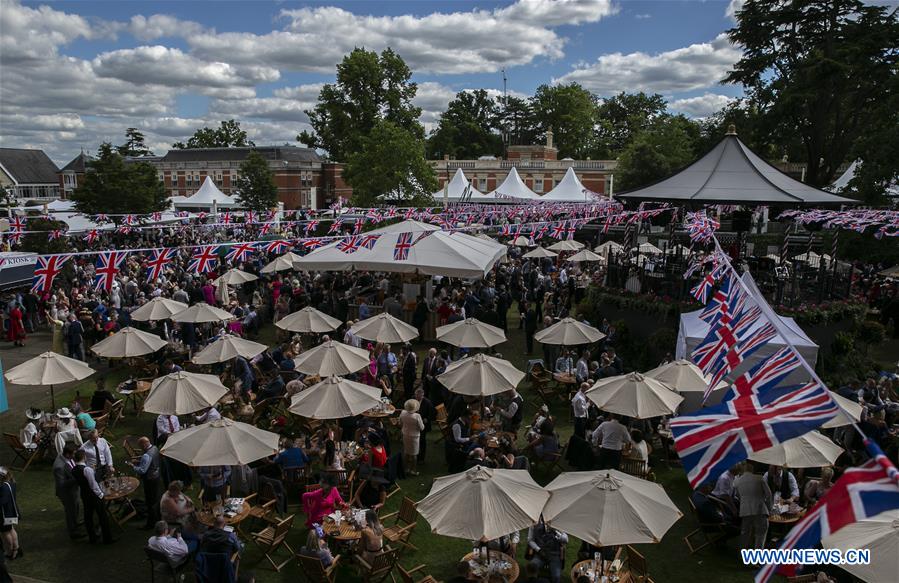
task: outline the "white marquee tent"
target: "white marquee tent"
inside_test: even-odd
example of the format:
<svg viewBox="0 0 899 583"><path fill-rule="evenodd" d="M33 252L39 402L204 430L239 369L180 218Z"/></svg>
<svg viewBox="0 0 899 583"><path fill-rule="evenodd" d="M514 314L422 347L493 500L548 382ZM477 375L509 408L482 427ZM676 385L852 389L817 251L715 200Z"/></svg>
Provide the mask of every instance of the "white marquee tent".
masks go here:
<svg viewBox="0 0 899 583"><path fill-rule="evenodd" d="M540 198L539 196L526 186L518 173L516 168L513 166L503 183L493 191L479 197L473 197L472 201L498 201L507 200L514 203L515 199L522 200L536 200Z"/></svg>
<svg viewBox="0 0 899 583"><path fill-rule="evenodd" d="M176 208L211 208L215 205L219 208L234 208L240 206L235 198L225 194L215 185L211 177L207 176L199 189L192 195L185 199L176 201L173 203Z"/></svg>
<svg viewBox="0 0 899 583"><path fill-rule="evenodd" d="M450 201L459 201L466 192L466 188L470 188L470 194L472 199L486 196L471 185L461 168L458 167L446 190L446 198ZM432 197L439 203L444 200L444 188L432 193Z"/></svg>
<svg viewBox="0 0 899 583"><path fill-rule="evenodd" d="M568 168L562 180L549 192L540 198L546 200L566 202L593 202L602 198L600 194L586 189L574 172L573 168Z"/></svg>

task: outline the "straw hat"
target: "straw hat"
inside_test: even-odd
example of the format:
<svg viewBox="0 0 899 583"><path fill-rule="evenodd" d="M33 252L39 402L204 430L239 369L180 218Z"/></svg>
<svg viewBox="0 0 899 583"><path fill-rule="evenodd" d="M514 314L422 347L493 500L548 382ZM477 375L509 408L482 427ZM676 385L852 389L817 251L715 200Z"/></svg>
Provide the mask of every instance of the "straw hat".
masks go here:
<svg viewBox="0 0 899 583"><path fill-rule="evenodd" d="M420 404L417 400L413 399L407 399L404 404L404 410L410 412L417 412L420 406Z"/></svg>
<svg viewBox="0 0 899 583"><path fill-rule="evenodd" d="M70 419L74 417L74 416L68 408L64 407L57 411L56 416L61 419Z"/></svg>
<svg viewBox="0 0 899 583"><path fill-rule="evenodd" d="M43 411L39 409L35 408L27 408L25 414L26 418L33 420L37 420L41 419L43 415Z"/></svg>

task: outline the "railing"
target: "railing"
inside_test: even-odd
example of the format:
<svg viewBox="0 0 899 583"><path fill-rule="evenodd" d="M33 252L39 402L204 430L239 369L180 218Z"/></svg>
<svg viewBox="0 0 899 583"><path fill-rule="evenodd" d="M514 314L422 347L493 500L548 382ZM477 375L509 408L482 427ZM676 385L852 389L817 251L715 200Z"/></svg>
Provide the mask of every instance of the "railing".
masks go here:
<svg viewBox="0 0 899 583"><path fill-rule="evenodd" d="M562 171L572 168L576 170L613 171L617 166L617 160L448 160L430 160L428 162L436 172L448 171L453 172L460 167L464 171L488 172L493 171L507 171L514 167L521 170L535 170Z"/></svg>

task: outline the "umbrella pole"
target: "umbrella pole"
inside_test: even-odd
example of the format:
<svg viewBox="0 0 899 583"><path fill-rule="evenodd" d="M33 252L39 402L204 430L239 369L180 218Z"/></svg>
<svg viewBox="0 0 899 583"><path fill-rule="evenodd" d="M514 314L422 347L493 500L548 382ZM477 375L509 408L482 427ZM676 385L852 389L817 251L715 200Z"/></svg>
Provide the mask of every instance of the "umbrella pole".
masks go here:
<svg viewBox="0 0 899 583"><path fill-rule="evenodd" d="M54 412L55 410L56 412L54 387L51 383L50 387L51 391L51 407Z"/></svg>

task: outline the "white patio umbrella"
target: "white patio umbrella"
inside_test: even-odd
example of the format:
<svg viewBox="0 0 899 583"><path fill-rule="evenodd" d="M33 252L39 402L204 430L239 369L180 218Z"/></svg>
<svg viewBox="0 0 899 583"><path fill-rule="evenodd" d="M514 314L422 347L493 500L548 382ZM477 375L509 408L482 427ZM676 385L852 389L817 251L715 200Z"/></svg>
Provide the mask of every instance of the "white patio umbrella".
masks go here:
<svg viewBox="0 0 899 583"><path fill-rule="evenodd" d="M870 553L870 564L844 564L839 567L863 581L874 583L896 581L899 570L899 510L892 509L848 525L842 528L835 533L822 539L822 546L826 549L841 549L844 553L850 549L867 549Z"/></svg>
<svg viewBox="0 0 899 583"><path fill-rule="evenodd" d="M54 385L83 380L96 371L81 361L64 356L54 352L49 351L38 355L8 370L4 376L11 383L33 386L50 386L52 408L56 410L55 403Z"/></svg>
<svg viewBox="0 0 899 583"><path fill-rule="evenodd" d="M849 425L854 422L860 422L864 408L859 404L831 391L830 395L837 403L840 407L840 410L835 417L823 424L821 428L828 429Z"/></svg>
<svg viewBox="0 0 899 583"><path fill-rule="evenodd" d="M680 359L665 364L646 372L645 376L659 381L679 392L700 392L704 393L711 381L711 377L703 373L702 369L686 359ZM720 380L713 390L717 390L728 386L726 382Z"/></svg>
<svg viewBox="0 0 899 583"><path fill-rule="evenodd" d="M682 515L661 485L614 470L580 472L563 472L545 487L552 494L543 511L544 520L552 527L596 546L607 546L659 542L663 536Z"/></svg>
<svg viewBox="0 0 899 583"><path fill-rule="evenodd" d="M144 411L157 414L176 415L189 414L215 405L228 391L217 376L213 375L177 371L154 380L143 406Z"/></svg>
<svg viewBox="0 0 899 583"><path fill-rule="evenodd" d="M293 269L293 263L301 258L301 256L289 251L277 257L264 266L260 271L266 274L281 271Z"/></svg>
<svg viewBox="0 0 899 583"><path fill-rule="evenodd" d="M817 431L812 431L800 436L786 441L751 455L749 459L757 462L791 468L801 468L820 467L832 465L844 450L829 438Z"/></svg>
<svg viewBox="0 0 899 583"><path fill-rule="evenodd" d="M473 318L468 318L461 321L438 327L436 331L437 339L457 347L476 348L487 348L506 341L506 336L502 329L485 323Z"/></svg>
<svg viewBox="0 0 899 583"><path fill-rule="evenodd" d="M306 374L319 375L323 377L344 375L358 371L369 364L369 351L331 340L302 353L294 359L295 370Z"/></svg>
<svg viewBox="0 0 899 583"><path fill-rule="evenodd" d="M231 285L239 285L260 279L255 275L232 267L219 277L216 281L217 285L224 283Z"/></svg>
<svg viewBox="0 0 899 583"><path fill-rule="evenodd" d="M550 251L545 248L539 246L534 249L522 255L523 258L537 258L556 257L557 253Z"/></svg>
<svg viewBox="0 0 899 583"><path fill-rule="evenodd" d="M624 249L623 245L620 244L614 241L607 241L594 248L594 252L600 253L606 255L613 252L618 253Z"/></svg>
<svg viewBox="0 0 899 583"><path fill-rule="evenodd" d="M361 338L384 343L400 343L409 341L418 336L418 329L384 311L374 316L356 323L350 329L352 333Z"/></svg>
<svg viewBox="0 0 899 583"><path fill-rule="evenodd" d="M532 245L529 238L524 236L520 235L511 242L510 245L522 247L528 247Z"/></svg>
<svg viewBox="0 0 899 583"><path fill-rule="evenodd" d="M643 419L673 414L684 398L661 382L638 373L634 372L599 380L585 395L601 410L639 419Z"/></svg>
<svg viewBox="0 0 899 583"><path fill-rule="evenodd" d="M262 353L267 349L267 345L252 341L230 334L224 334L201 350L192 358L192 362L196 364L205 365L226 362L240 356L250 359Z"/></svg>
<svg viewBox="0 0 899 583"><path fill-rule="evenodd" d="M583 249L575 254L568 258L568 261L575 262L594 262L605 261L605 257L602 256L587 249Z"/></svg>
<svg viewBox="0 0 899 583"><path fill-rule="evenodd" d="M504 535L527 528L537 523L550 494L536 483L526 470L492 469L476 466L460 473L436 478L427 497L420 501L417 507L419 513L429 523L432 533L469 540L492 540Z"/></svg>
<svg viewBox="0 0 899 583"><path fill-rule="evenodd" d="M171 434L161 451L166 456L191 466L245 465L278 452L279 440L278 434L260 429L248 424L222 418Z"/></svg>
<svg viewBox="0 0 899 583"><path fill-rule="evenodd" d="M606 337L599 330L575 319L570 317L566 317L548 327L541 330L534 335L534 339L541 343L568 346L576 346L596 342Z"/></svg>
<svg viewBox="0 0 899 583"><path fill-rule="evenodd" d="M679 244L668 248L666 251L666 254L673 255L681 254L682 255L689 255L691 250L687 247Z"/></svg>
<svg viewBox="0 0 899 583"><path fill-rule="evenodd" d="M661 249L652 244L647 242L640 244L637 248L639 253L660 254L662 253Z"/></svg>
<svg viewBox="0 0 899 583"><path fill-rule="evenodd" d="M525 373L517 369L509 361L484 354L480 353L451 363L442 374L438 375L437 379L450 391L459 394L481 397L500 393L515 388L525 378Z"/></svg>
<svg viewBox="0 0 899 583"><path fill-rule="evenodd" d="M548 247L549 250L558 252L563 251L578 251L584 248L584 244L572 239L564 239L566 240L561 240L554 243Z"/></svg>
<svg viewBox="0 0 899 583"><path fill-rule="evenodd" d="M155 297L131 313L131 319L138 321L156 321L170 318L174 315L183 311L188 308L188 305L168 298L159 297Z"/></svg>
<svg viewBox="0 0 899 583"><path fill-rule="evenodd" d="M367 385L347 380L337 376L331 376L293 396L289 411L297 415L312 419L340 419L357 415L379 405L381 394L380 388Z"/></svg>
<svg viewBox="0 0 899 583"><path fill-rule="evenodd" d="M230 320L236 317L226 311L203 302L199 302L178 313L173 315L171 319L176 322L195 323L220 322Z"/></svg>
<svg viewBox="0 0 899 583"><path fill-rule="evenodd" d="M135 357L153 353L166 346L167 342L156 335L130 327L126 327L92 346L91 350L100 357L107 358L124 358Z"/></svg>
<svg viewBox="0 0 899 583"><path fill-rule="evenodd" d="M277 327L289 331L307 333L322 333L334 330L341 325L341 321L320 311L313 307L307 306L296 312L289 314L275 323Z"/></svg>

